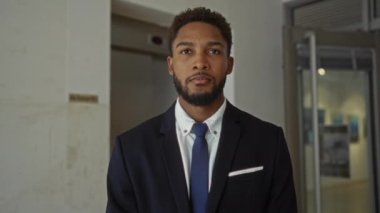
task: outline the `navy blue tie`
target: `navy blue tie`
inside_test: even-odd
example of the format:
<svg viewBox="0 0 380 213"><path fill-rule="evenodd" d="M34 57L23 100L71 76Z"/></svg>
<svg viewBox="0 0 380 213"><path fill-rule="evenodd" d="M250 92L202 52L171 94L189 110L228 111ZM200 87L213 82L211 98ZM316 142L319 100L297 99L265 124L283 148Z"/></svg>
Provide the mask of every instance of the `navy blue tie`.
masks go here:
<svg viewBox="0 0 380 213"><path fill-rule="evenodd" d="M194 123L192 130L196 137L193 145L192 152L191 172L190 183L190 195L193 209L193 213L206 213L208 194L208 173L209 162L208 147L205 135L208 129L207 125L203 123Z"/></svg>

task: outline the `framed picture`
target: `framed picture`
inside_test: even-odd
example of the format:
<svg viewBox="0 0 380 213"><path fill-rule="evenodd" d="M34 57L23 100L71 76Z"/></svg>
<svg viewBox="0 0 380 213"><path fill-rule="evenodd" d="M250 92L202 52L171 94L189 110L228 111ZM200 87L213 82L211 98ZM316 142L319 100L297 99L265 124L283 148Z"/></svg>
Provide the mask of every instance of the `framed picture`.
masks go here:
<svg viewBox="0 0 380 213"><path fill-rule="evenodd" d="M333 113L331 116L331 124L335 126L339 126L344 124L344 117L342 113Z"/></svg>
<svg viewBox="0 0 380 213"><path fill-rule="evenodd" d="M312 114L312 110L309 108L304 108L303 117L303 127L304 135L303 133L304 140L306 144L311 144L313 140ZM325 123L325 110L323 109L318 109L318 119L319 125L320 127L324 125Z"/></svg>
<svg viewBox="0 0 380 213"><path fill-rule="evenodd" d="M355 115L348 115L347 119L348 123L350 137L350 141L355 143L358 142L359 142L359 116Z"/></svg>
<svg viewBox="0 0 380 213"><path fill-rule="evenodd" d="M341 126L334 125L329 126L325 126L321 128L320 147L320 155L321 175L326 176L333 177L350 178L350 169L349 146L349 130L347 125L339 125Z"/></svg>

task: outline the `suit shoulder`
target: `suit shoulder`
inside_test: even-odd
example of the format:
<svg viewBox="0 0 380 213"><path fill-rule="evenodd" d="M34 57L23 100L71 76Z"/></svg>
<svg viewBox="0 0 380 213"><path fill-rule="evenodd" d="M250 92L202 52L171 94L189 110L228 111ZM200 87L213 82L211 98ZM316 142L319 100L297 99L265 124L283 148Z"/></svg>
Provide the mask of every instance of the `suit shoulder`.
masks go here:
<svg viewBox="0 0 380 213"><path fill-rule="evenodd" d="M162 119L164 114L161 114L157 116L145 121L130 129L126 131L118 136L121 140L128 138L137 138L147 134L151 135L158 134L160 130L161 122L162 124Z"/></svg>

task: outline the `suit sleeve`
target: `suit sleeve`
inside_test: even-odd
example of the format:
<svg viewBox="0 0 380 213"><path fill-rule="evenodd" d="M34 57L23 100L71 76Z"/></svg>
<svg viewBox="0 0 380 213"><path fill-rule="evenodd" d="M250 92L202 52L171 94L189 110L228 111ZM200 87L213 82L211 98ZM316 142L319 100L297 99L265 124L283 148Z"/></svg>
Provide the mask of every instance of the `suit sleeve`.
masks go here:
<svg viewBox="0 0 380 213"><path fill-rule="evenodd" d="M278 138L276 150L275 149L276 154L274 164L274 174L272 180L270 198L268 205L268 213L297 213L297 208L295 191L294 187L292 170L291 161L285 139L282 129L279 129L278 134Z"/></svg>
<svg viewBox="0 0 380 213"><path fill-rule="evenodd" d="M107 190L108 200L106 209L106 213L138 213L136 198L130 178L127 169L123 155L122 148L122 144L119 138L116 141L112 156L109 165L107 179Z"/></svg>

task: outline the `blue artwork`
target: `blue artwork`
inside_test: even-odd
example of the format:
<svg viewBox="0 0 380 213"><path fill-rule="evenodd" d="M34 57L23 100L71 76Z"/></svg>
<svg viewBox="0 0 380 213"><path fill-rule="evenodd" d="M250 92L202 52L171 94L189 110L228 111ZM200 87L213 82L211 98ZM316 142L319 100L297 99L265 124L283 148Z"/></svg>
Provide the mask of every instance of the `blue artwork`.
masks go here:
<svg viewBox="0 0 380 213"><path fill-rule="evenodd" d="M359 116L355 115L349 115L348 118L348 125L349 129L350 137L351 142L358 142L359 140Z"/></svg>

